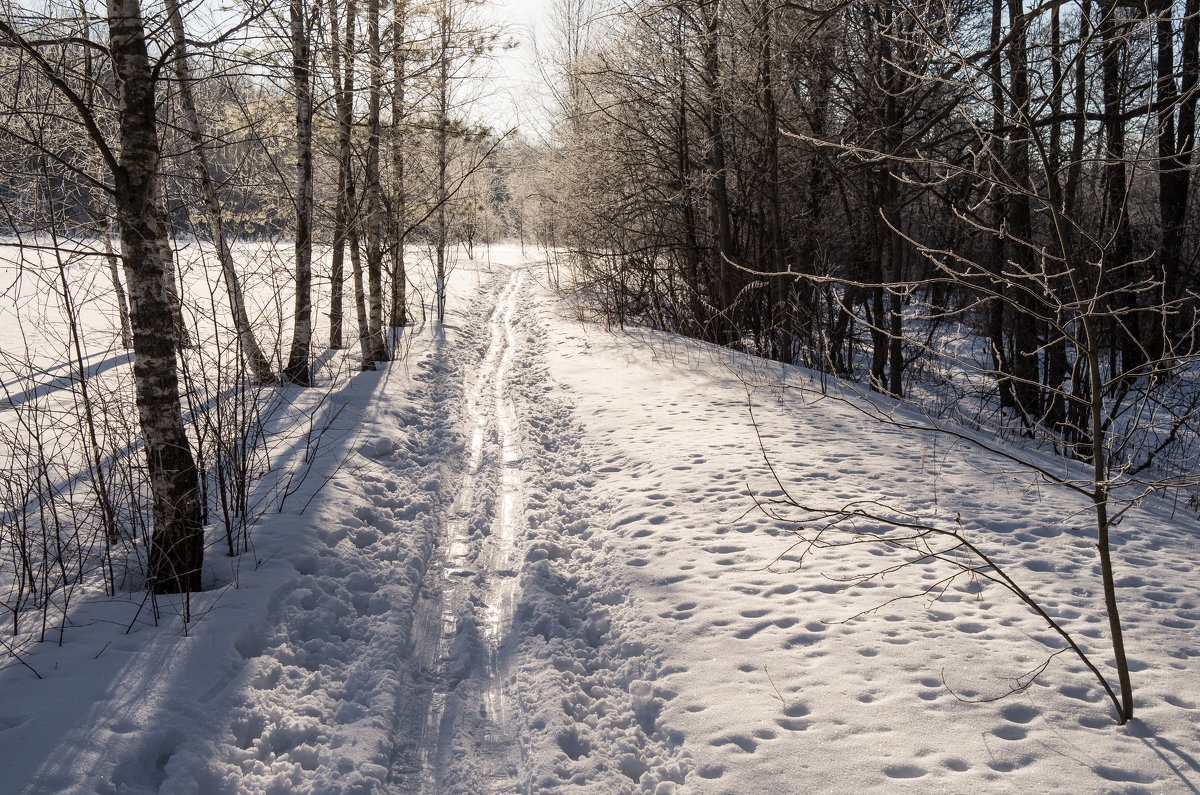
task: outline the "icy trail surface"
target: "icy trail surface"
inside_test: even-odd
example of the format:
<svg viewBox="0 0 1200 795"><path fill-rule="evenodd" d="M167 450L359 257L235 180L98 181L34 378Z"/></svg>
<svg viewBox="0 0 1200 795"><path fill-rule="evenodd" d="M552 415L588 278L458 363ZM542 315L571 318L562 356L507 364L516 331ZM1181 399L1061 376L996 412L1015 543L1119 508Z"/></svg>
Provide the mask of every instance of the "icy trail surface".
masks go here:
<svg viewBox="0 0 1200 795"><path fill-rule="evenodd" d="M1059 647L1049 631L1008 595L962 579L927 600L896 600L946 578L938 564L910 567L847 590L846 579L890 565L879 547L832 551L796 570L789 524L754 513L748 492L779 496L746 408L751 399L763 446L789 492L815 505L875 499L926 517L954 517L1111 672L1086 506L1077 498L1034 489L990 458L940 446L921 434L873 425L848 403L754 384L813 386L811 375L663 334L619 332L577 321L545 285L548 268L509 245L454 270L447 324L406 329L403 359L335 386L318 427L328 440L303 486L255 529L255 553L231 560L210 548L206 592L193 598L194 621L183 631L175 602L161 601L157 627L136 593L117 600L81 597L61 646L44 642L17 664L0 670L0 792L151 793L626 792L1197 792L1200 788L1200 590L1194 571L1200 555L1195 514L1154 501L1128 514L1115 547L1140 717L1119 729L1099 687L1076 660L1059 655L1027 690L990 702Z"/></svg>

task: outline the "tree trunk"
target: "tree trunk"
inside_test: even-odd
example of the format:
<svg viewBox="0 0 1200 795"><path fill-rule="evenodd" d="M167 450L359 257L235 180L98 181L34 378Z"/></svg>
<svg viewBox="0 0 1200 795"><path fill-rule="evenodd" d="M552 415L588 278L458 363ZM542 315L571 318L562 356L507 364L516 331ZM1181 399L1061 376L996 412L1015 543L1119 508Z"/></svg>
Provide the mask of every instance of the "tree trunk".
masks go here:
<svg viewBox="0 0 1200 795"><path fill-rule="evenodd" d="M876 221L871 226L879 231L872 236L869 280L871 284L869 301L872 348L872 359L870 379L870 388L875 391L884 392L886 388L886 372L888 353L887 327L885 326L884 275L883 259L885 255L881 239L888 233L881 222Z"/></svg>
<svg viewBox="0 0 1200 795"><path fill-rule="evenodd" d="M1108 461L1106 455L1106 431L1104 403L1105 380L1099 367L1098 342L1092 318L1085 314L1082 319L1089 374L1087 387L1091 406L1090 444L1092 451L1093 475L1093 502L1096 520L1097 546L1101 567L1102 586L1120 689L1119 723L1123 725L1133 717L1134 708L1130 672L1124 647L1123 632L1119 614L1109 537L1111 523L1108 515L1109 495L1107 484L1109 479Z"/></svg>
<svg viewBox="0 0 1200 795"><path fill-rule="evenodd" d="M295 294L293 336L284 376L292 382L304 386L311 385L310 352L312 329L312 311L311 298L312 224L314 199L312 145L312 124L313 110L309 45L304 0L290 0L293 90L295 94L296 143L297 148L295 198L296 223L295 256Z"/></svg>
<svg viewBox="0 0 1200 795"><path fill-rule="evenodd" d="M1079 191L1083 173L1083 158L1087 133L1085 115L1076 113L1072 126L1072 140L1068 159L1067 176L1062 199L1062 216L1064 224L1062 246L1064 250L1065 270L1068 277L1084 272L1083 238L1080 234L1076 216ZM1071 393L1067 400L1064 444L1077 459L1085 460L1086 456L1074 446L1083 441L1083 429L1090 427L1089 413L1091 404L1087 397L1083 372L1088 363L1077 352L1074 362L1069 363L1071 374ZM1075 57L1074 100L1075 107L1084 107L1087 97L1087 58ZM1091 0L1083 0L1080 8L1078 41L1085 42L1091 38ZM1082 295L1076 294L1072 300L1082 300Z"/></svg>
<svg viewBox="0 0 1200 795"><path fill-rule="evenodd" d="M1160 249L1161 274L1164 284L1162 299L1164 316L1159 326L1166 326L1167 333L1155 352L1159 356L1165 355L1167 344L1175 342L1183 327L1178 318L1179 302L1186 293L1183 247L1190 182L1197 96L1197 46L1200 41L1200 0L1187 0L1183 25L1184 34L1181 57L1182 84L1177 88L1174 75L1174 31L1171 18L1175 6L1164 6L1157 24L1158 51L1159 153L1159 208L1162 231L1162 245Z"/></svg>
<svg viewBox="0 0 1200 795"><path fill-rule="evenodd" d="M887 185L884 211L887 215L889 251L888 255L889 267L888 280L890 284L888 314L888 349L889 370L888 393L897 399L903 397L903 324L901 283L903 279L903 243L899 229L901 221L899 209L899 181L890 167L886 174Z"/></svg>
<svg viewBox="0 0 1200 795"><path fill-rule="evenodd" d="M392 147L393 193L391 249L391 261L392 265L389 316L390 327L395 330L407 325L405 248L407 228L407 200L405 178L405 113L406 50L404 44L406 18L408 13L406 0L396 0L393 19L393 62L392 122L393 126Z"/></svg>
<svg viewBox="0 0 1200 795"><path fill-rule="evenodd" d="M117 306L121 331L121 343L123 349L130 350L133 345L133 341L127 297L120 276L120 264L113 248L107 221L105 220L101 234Z"/></svg>
<svg viewBox="0 0 1200 795"><path fill-rule="evenodd" d="M708 165L708 184L710 207L710 232L714 241L711 270L715 285L715 299L717 314L714 325L714 339L718 344L729 345L735 341L737 334L732 315L735 290L731 265L737 258L734 247L729 203L723 104L722 98L721 19L719 12L719 0L702 0L699 5L703 30L702 39L704 63L704 81L707 89Z"/></svg>
<svg viewBox="0 0 1200 795"><path fill-rule="evenodd" d="M1070 428L1066 423L1067 377L1069 370L1067 331L1057 322L1046 322L1044 396L1045 418L1056 438L1065 442L1070 433ZM1062 67L1063 51L1060 8L1056 5L1051 11L1051 71L1052 85L1050 101L1050 115L1057 119L1062 113L1065 84ZM1050 130L1049 152L1047 156L1050 175L1048 190L1053 208L1063 208L1063 182L1061 176L1063 152L1063 124L1055 121ZM1054 277L1046 286L1056 294L1056 300L1061 304L1064 287L1061 269L1065 266L1069 250L1059 238L1059 254L1063 259L1060 265L1049 258L1043 259L1048 274ZM1064 213L1054 225L1060 235L1066 230L1062 223Z"/></svg>
<svg viewBox="0 0 1200 795"><path fill-rule="evenodd" d="M888 290L887 326L881 316L875 320L886 335L888 347L887 358L889 363L887 392L898 399L903 395L903 326L901 284L903 273L903 243L900 233L900 181L896 173L900 165L898 160L894 159L883 165L882 207L888 244L887 255L888 265L887 280L891 285ZM898 156L902 134L899 98L904 80L896 63L896 55L892 46L896 21L893 10L887 9L884 14L880 31L880 65L884 91L882 144L885 155ZM882 368L879 380L882 387Z"/></svg>
<svg viewBox="0 0 1200 795"><path fill-rule="evenodd" d="M681 6L678 16L676 43L678 63L678 91L676 113L676 134L675 147L677 174L679 184L681 220L683 225L685 280L687 286L690 333L697 337L704 337L705 320L700 279L700 247L697 231L697 221L693 193L688 116L688 93L687 64L683 35L684 18Z"/></svg>
<svg viewBox="0 0 1200 795"><path fill-rule="evenodd" d="M344 259L349 226L354 209L349 197L352 180L351 167L351 132L354 79L356 0L346 0L346 29L344 45L340 33L340 23L336 2L331 1L329 7L331 47L331 64L335 85L335 97L338 128L338 177L333 224L333 244L331 257L330 334L330 347L336 349L343 347L344 306ZM341 50L345 47L345 65L343 71Z"/></svg>
<svg viewBox="0 0 1200 795"><path fill-rule="evenodd" d="M1127 44L1125 33L1120 29L1117 0L1107 0L1101 7L1100 31L1102 42L1102 89L1105 143L1104 188L1105 234L1109 236L1103 259L1104 274L1116 291L1116 306L1112 306L1110 314L1113 318L1114 352L1120 351L1121 361L1117 371L1127 376L1133 376L1146 360L1141 344L1137 289L1138 283L1138 266L1132 262L1132 238L1128 210L1128 165L1125 158L1125 123L1120 117L1123 104L1122 99L1121 65Z"/></svg>
<svg viewBox="0 0 1200 795"><path fill-rule="evenodd" d="M828 192L828 170L820 152L814 147L810 155L808 193L802 231L801 250L797 269L806 275L825 276L820 258L824 217L823 205ZM834 350L830 340L821 334L820 324L824 321L817 307L820 299L814 282L793 282L789 299L793 305L794 321L801 330L800 345L813 353L816 366L836 369L832 359L841 357ZM828 133L829 102L834 78L832 69L822 66L817 74L810 77L809 90L811 106L809 122L814 138L823 141ZM832 62L832 49L825 48L820 52Z"/></svg>
<svg viewBox="0 0 1200 795"><path fill-rule="evenodd" d="M1005 195L998 187L993 190L990 206L994 230L990 238L988 288L994 295L988 302L988 335L1000 409L1016 409L1016 400L1013 389L1011 368L1008 361L1005 328L1005 284L1003 276L1004 266L1004 239L1000 232L1004 224ZM1002 28L1003 0L992 0L990 34L990 50L991 54L990 79L992 114L992 129L989 140L989 154L998 180L1006 155L1005 140L1002 131L1005 125L1004 110L1006 104L1000 48Z"/></svg>
<svg viewBox="0 0 1200 795"><path fill-rule="evenodd" d="M1036 321L1029 294L1041 294L1044 285L1039 284L1033 258L1033 226L1029 194L1034 188L1030 173L1029 132L1031 123L1028 117L1030 96L1027 45L1027 33L1022 0L1008 0L1009 19L1018 27L1010 35L1008 54L1010 80L1009 93L1010 101L1009 126L1013 131L1007 146L1006 171L1011 182L1005 204L1007 231L1007 261L1012 269L1004 281L1016 283L1011 300L1013 337L1012 384L1017 413L1027 428L1038 421L1041 412L1040 391L1039 345Z"/></svg>
<svg viewBox="0 0 1200 795"><path fill-rule="evenodd" d="M438 86L439 96L437 124L438 169L437 190L436 252L435 279L436 320L439 325L444 322L446 287L446 261L448 238L447 204L448 200L447 184L448 102L450 12L448 0L441 0L439 21L440 43L438 74Z"/></svg>
<svg viewBox="0 0 1200 795"><path fill-rule="evenodd" d="M369 299L369 343L373 361L387 361L388 357L382 333L383 323L382 311L383 303L382 291L383 231L384 226L380 167L381 131L380 126L382 75L382 56L379 30L380 0L368 0L368 58L369 70L366 166L365 170L367 209L367 268Z"/></svg>
<svg viewBox="0 0 1200 795"><path fill-rule="evenodd" d="M784 243L782 206L780 192L779 141L780 133L778 112L774 89L772 39L773 34L771 0L760 0L756 14L756 25L759 42L759 81L766 139L766 211L772 265L771 271L777 275L771 282L772 325L777 335L777 358L784 363L792 363L794 354L793 332L797 321L791 310L794 282Z"/></svg>
<svg viewBox="0 0 1200 795"><path fill-rule="evenodd" d="M360 237L356 220L352 218L349 230L349 240L359 345L363 371L373 371L377 369L376 361L373 357L370 340L370 332L360 250ZM355 192L352 177L348 185L349 196L353 199Z"/></svg>
<svg viewBox="0 0 1200 795"><path fill-rule="evenodd" d="M172 277L157 233L161 222L157 183L159 151L153 75L148 55L139 0L107 0L109 44L114 70L120 86L120 161L114 175L117 218L132 307L136 403L145 444L154 520L148 564L148 585L155 594L201 590L203 540L197 471L182 420L176 360L178 341L174 313L164 285Z"/></svg>
<svg viewBox="0 0 1200 795"><path fill-rule="evenodd" d="M182 313L182 299L179 285L176 280L177 274L175 255L167 224L168 209L160 178L156 178L153 188L155 192L154 200L157 204L155 234L156 243L160 249L162 259L166 266L163 279L163 286L170 306L180 348L193 348L193 342Z"/></svg>

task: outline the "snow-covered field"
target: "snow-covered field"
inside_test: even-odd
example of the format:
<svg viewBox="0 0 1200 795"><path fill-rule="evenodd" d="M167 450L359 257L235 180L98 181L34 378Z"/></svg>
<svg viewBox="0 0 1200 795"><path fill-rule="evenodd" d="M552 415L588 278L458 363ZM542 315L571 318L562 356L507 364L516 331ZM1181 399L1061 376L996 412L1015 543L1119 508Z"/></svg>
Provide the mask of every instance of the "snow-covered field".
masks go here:
<svg viewBox="0 0 1200 795"><path fill-rule="evenodd" d="M412 328L407 358L339 386L334 401L347 405L305 490L255 528L253 554L231 559L210 547L208 581L238 582L193 598L194 623L153 622L138 597L77 602L62 645L40 643L15 662L0 670L0 791L7 792L801 792L805 791L1196 792L1200 785L1200 587L1193 573L1200 553L1196 515L1156 501L1132 511L1118 529L1115 552L1139 717L1120 728L1102 691L1078 661L1060 654L1030 688L995 702L967 703L1004 693L1059 646L1043 624L1007 594L963 579L935 600L892 600L948 576L934 564L903 569L848 590L841 580L891 563L879 546L829 550L797 571L788 558L794 525L755 514L747 487L768 495L775 487L747 411L747 381L808 385L808 375L656 332L612 332L577 322L541 284L542 267L509 246L453 273L447 326ZM1032 487L983 455L962 453L919 433L875 425L846 402L760 386L749 393L765 448L789 493L815 505L876 498L925 516L953 517L1087 647L1104 668L1110 658L1093 547L1080 499Z"/></svg>

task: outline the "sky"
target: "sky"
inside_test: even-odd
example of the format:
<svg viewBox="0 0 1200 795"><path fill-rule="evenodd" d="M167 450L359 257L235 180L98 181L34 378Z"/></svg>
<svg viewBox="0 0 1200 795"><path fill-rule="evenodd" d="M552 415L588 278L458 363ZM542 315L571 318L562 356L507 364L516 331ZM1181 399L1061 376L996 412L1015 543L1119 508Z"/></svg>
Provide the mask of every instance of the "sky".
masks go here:
<svg viewBox="0 0 1200 795"><path fill-rule="evenodd" d="M483 16L503 31L501 40L516 45L505 48L497 48L486 86L474 93L479 97L478 109L470 115L497 131L506 131L516 127L527 138L536 139L545 135L550 116L544 82L537 66L536 40L545 34L545 19L554 0L487 0L482 9ZM220 17L219 8L231 20L245 9L231 0L200 1L203 6ZM219 22L210 24L219 29L223 26Z"/></svg>
<svg viewBox="0 0 1200 795"><path fill-rule="evenodd" d="M495 116L492 126L505 130L516 125L527 138L536 138L544 132L548 117L545 88L537 66L536 40L544 34L544 22L552 0L495 0L492 6L495 19L506 28L507 37L516 41L516 46L500 52L496 66L496 88L494 96L485 103L489 113Z"/></svg>

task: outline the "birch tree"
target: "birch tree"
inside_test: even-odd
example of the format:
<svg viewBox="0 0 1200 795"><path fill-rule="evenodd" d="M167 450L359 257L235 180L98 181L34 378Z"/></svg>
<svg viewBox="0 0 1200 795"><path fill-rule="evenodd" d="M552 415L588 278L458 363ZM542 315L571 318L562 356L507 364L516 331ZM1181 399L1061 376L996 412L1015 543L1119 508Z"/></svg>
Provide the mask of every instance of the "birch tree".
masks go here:
<svg viewBox="0 0 1200 795"><path fill-rule="evenodd" d="M380 164L381 150L381 111L383 83L383 55L380 34L380 0L368 0L367 17L368 41L368 107L365 167L368 296L368 347L371 361L385 361L389 359L383 336L383 288L382 277L385 242L384 198Z"/></svg>
<svg viewBox="0 0 1200 795"><path fill-rule="evenodd" d="M203 540L198 493L198 475L182 420L176 357L178 342L174 313L164 285L172 270L159 243L160 212L158 180L159 145L153 72L147 49L146 34L139 0L108 0L109 48L120 91L120 155L116 155L100 140L95 140L111 168L123 260L129 283L132 314L136 400L145 446L155 522L147 574L150 587L157 594L200 590Z"/></svg>
<svg viewBox="0 0 1200 795"><path fill-rule="evenodd" d="M302 386L311 384L310 355L312 332L312 274L314 197L312 136L313 132L313 115L312 72L310 46L310 19L306 0L289 0L289 23L291 50L291 71L295 116L296 145L295 180L293 191L295 210L295 291L292 340L284 375L289 381Z"/></svg>

